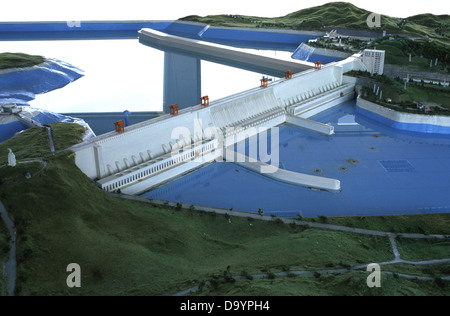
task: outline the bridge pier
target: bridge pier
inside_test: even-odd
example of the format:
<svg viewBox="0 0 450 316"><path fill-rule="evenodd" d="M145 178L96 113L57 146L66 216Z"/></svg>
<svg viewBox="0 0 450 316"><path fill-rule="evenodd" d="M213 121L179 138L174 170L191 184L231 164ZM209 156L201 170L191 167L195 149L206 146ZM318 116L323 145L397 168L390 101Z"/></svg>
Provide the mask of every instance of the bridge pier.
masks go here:
<svg viewBox="0 0 450 316"><path fill-rule="evenodd" d="M164 57L164 73L163 96L163 109L164 113L169 113L169 107L173 104L178 104L179 108L183 109L191 106L200 104L201 92L201 59L196 58L169 52L165 52Z"/></svg>

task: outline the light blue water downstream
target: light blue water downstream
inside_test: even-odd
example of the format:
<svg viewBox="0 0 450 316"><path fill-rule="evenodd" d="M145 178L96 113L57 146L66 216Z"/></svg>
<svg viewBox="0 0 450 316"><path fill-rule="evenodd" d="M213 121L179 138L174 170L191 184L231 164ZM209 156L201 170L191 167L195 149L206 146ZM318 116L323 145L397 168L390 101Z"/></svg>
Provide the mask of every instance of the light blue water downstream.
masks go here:
<svg viewBox="0 0 450 316"><path fill-rule="evenodd" d="M342 193L332 193L314 190L278 182L242 168L233 163L221 162L214 163L149 192L145 193L146 197L221 208L255 212L260 208L266 213L284 217L294 217L299 213L310 218L318 215L333 216L437 213L450 212L450 138L437 135L429 135L401 132L391 129L355 113L355 100L313 117L314 120L335 126L336 134L330 138L287 125L280 126L280 167L288 170L338 179L341 181Z"/></svg>

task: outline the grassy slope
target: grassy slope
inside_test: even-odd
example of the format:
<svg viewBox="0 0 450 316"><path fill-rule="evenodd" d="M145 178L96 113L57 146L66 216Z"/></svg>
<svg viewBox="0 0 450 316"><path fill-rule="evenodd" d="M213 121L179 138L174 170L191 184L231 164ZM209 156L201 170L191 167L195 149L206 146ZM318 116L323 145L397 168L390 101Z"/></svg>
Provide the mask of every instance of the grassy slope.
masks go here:
<svg viewBox="0 0 450 316"><path fill-rule="evenodd" d="M448 46L450 43L449 39L445 41L445 45L441 45L435 42L415 41L403 38L396 38L392 39L386 38L379 38L371 43L368 48L374 48L386 51L386 64L392 64L405 66L412 71L439 72L448 74L447 68L450 61L448 54ZM433 66L430 68L430 60L433 60ZM412 58L409 62L409 53L411 53ZM437 67L435 64L436 57L438 61Z"/></svg>
<svg viewBox="0 0 450 316"><path fill-rule="evenodd" d="M41 56L36 56L19 53L0 53L0 70L4 69L15 68L31 67L41 63L46 60Z"/></svg>
<svg viewBox="0 0 450 316"><path fill-rule="evenodd" d="M219 215L152 207L146 204L125 201L112 198L99 189L74 165L73 154L67 152L46 158L49 166L29 181L18 175L13 183L0 185L0 196L15 222L18 232L18 274L17 295L149 295L170 294L183 289L231 266L233 271L255 273L265 270L279 271L288 267L292 269L319 269L393 260L393 256L387 238L379 238L329 231L302 228L271 222L252 221L247 219L232 218L230 224L225 217ZM11 147L19 153L18 159L30 156L21 144L38 130L32 129L7 142L0 145L0 153ZM72 261L81 265L82 287L78 289L69 289L65 283L67 275L66 268ZM45 141L35 136L27 145L34 149L33 139L40 143ZM65 141L72 142L80 136L73 135ZM0 161L0 175L4 174L5 167ZM241 295L254 295L255 290L249 290ZM273 295L282 290L274 286ZM353 291L364 295L357 286ZM259 294L265 293L262 288Z"/></svg>
<svg viewBox="0 0 450 316"><path fill-rule="evenodd" d="M428 214L426 215L402 215L380 216L339 217L331 218L327 218L327 223L331 224L368 229L377 230L388 232L405 233L437 234L450 235L450 214Z"/></svg>
<svg viewBox="0 0 450 316"><path fill-rule="evenodd" d="M4 225L3 221L0 221L0 265L2 268L2 263L6 262L8 260L9 254L9 242L10 238L9 233L5 225Z"/></svg>
<svg viewBox="0 0 450 316"><path fill-rule="evenodd" d="M49 167L41 177L15 184L1 190L3 200L7 192L6 205L11 211L18 227L19 267L19 294L168 294L188 286L188 280L202 279L231 265L239 271L259 272L263 268L278 268L283 265L308 267L320 267L330 262L338 266L389 259L391 255L387 240L377 238L354 236L347 234L315 230L303 230L273 223L249 222L245 219L233 219L231 225L224 217L154 208L144 204L126 202L109 197L76 169L70 155L62 154L49 160ZM80 263L82 270L82 289L72 292L65 286L65 267L72 262Z"/></svg>
<svg viewBox="0 0 450 316"><path fill-rule="evenodd" d="M367 29L366 21L367 17L371 12L357 7L349 3L343 2L332 2L321 6L313 7L297 11L287 15L279 19L287 25L296 26L299 28L306 27L311 27L315 28L318 26L322 26L322 28L337 27L346 27L354 29ZM385 24L389 23L389 24L393 23L393 18L383 16L381 21Z"/></svg>
<svg viewBox="0 0 450 316"><path fill-rule="evenodd" d="M398 263L400 264L395 264L389 265L387 269L392 272L397 273L401 273L418 276L422 276L435 278L441 276L446 275L450 275L450 265L445 263L430 265L415 266L402 263Z"/></svg>
<svg viewBox="0 0 450 316"><path fill-rule="evenodd" d="M436 282L413 280L397 277L393 275L385 274L381 275L381 288L368 288L366 285L366 280L370 273L368 272L349 272L349 273L338 275L327 274L323 275L307 275L288 277L282 277L247 280L239 280L234 283L219 284L216 288L206 287L201 291L192 295L231 296L239 296L243 293L248 293L248 295L265 296L369 296L429 296L433 295L444 296L448 296L449 286L444 282Z"/></svg>
<svg viewBox="0 0 450 316"><path fill-rule="evenodd" d="M3 220L0 219L0 268L3 269L3 265L9 258L9 247L10 237L9 232L6 227L3 221ZM0 274L0 296L5 296L7 292L7 281L6 277L3 276L3 270Z"/></svg>
<svg viewBox="0 0 450 316"><path fill-rule="evenodd" d="M450 109L449 93L446 88L440 88L436 86L427 85L428 89L424 88L419 84L408 84L406 92L404 89L404 84L400 84L399 82L395 81L392 85L384 83L380 85L380 88L383 92L383 98L391 98L393 103L398 104L402 102L412 104L416 102L427 104L425 103L432 103L437 104L443 107L443 108ZM446 112L439 112L439 111L435 114L444 115L449 115L448 111ZM377 96L372 95L373 99Z"/></svg>
<svg viewBox="0 0 450 316"><path fill-rule="evenodd" d="M450 254L450 240L419 240L400 238L397 242L398 249L400 252L404 260L418 261L423 260L442 259L449 258Z"/></svg>
<svg viewBox="0 0 450 316"><path fill-rule="evenodd" d="M405 91L404 84L400 79L393 79L386 76L372 76L367 72L349 72L346 75L362 78L357 84L362 86L363 88L361 93L365 99L393 109L399 111L416 114L422 114L425 112L417 110L415 104L420 103L427 105L431 105L432 111L428 115L437 115L450 116L450 111L449 90L445 87L432 84L425 84L413 82L408 83ZM383 99L381 102L378 97L373 92L373 85L375 82L382 92ZM391 99L393 103L386 103L387 98Z"/></svg>
<svg viewBox="0 0 450 316"><path fill-rule="evenodd" d="M416 25L416 28L422 28L422 31L427 35L431 35L427 33L430 29L434 30L434 33L438 35L444 35L448 37L450 33L450 15L443 15L423 14L412 16L408 18L408 21ZM409 25L406 26L409 27Z"/></svg>
<svg viewBox="0 0 450 316"><path fill-rule="evenodd" d="M281 17L271 18L236 15L232 16L228 15L216 15L203 17L195 16L190 16L180 19L182 20L193 21L211 24L213 25L230 26L265 27L272 27L305 30L322 30L329 27L345 27L363 29L367 27L365 23L366 19L370 12L359 8L349 3L341 2L334 2L320 6L303 9ZM386 17L389 20L393 18Z"/></svg>
<svg viewBox="0 0 450 316"><path fill-rule="evenodd" d="M7 257L8 257L7 253L10 251L8 250L9 244L9 233L2 220L0 223L0 262L4 262Z"/></svg>
<svg viewBox="0 0 450 316"><path fill-rule="evenodd" d="M7 158L8 148L12 149L18 161L23 160L31 159L36 157L40 157L50 153L50 146L48 138L48 133L46 129L42 128L35 127L24 132L4 143L0 143L0 166L6 164L8 160Z"/></svg>
<svg viewBox="0 0 450 316"><path fill-rule="evenodd" d="M385 30L391 33L408 33L421 36L428 35L434 38L441 39L449 36L450 16L446 15L437 16L428 14L419 15L407 19L406 23L401 19L382 15L381 21L382 27L378 29L369 29L366 23L366 19L371 12L357 7L349 3L343 2L332 2L321 6L313 7L297 11L282 17L270 18L234 15L235 16L224 15L208 16L204 17L194 16L190 16L180 19L182 20L193 21L223 26L240 26L251 27L282 28L304 30L320 30L339 27L351 29L367 30L379 32Z"/></svg>
<svg viewBox="0 0 450 316"><path fill-rule="evenodd" d="M0 166L7 164L7 155L9 147L15 155L18 162L22 161L31 160L34 158L50 155L50 145L48 137L48 133L46 128L33 127L20 134L6 142L0 144ZM82 136L85 130L83 126L73 123L62 123L58 122L50 125L56 151L69 147L78 143L82 140Z"/></svg>
<svg viewBox="0 0 450 316"><path fill-rule="evenodd" d="M66 148L76 144L82 141L82 136L85 131L84 127L78 124L75 124L58 122L51 125L52 135L54 143L55 150L62 150Z"/></svg>

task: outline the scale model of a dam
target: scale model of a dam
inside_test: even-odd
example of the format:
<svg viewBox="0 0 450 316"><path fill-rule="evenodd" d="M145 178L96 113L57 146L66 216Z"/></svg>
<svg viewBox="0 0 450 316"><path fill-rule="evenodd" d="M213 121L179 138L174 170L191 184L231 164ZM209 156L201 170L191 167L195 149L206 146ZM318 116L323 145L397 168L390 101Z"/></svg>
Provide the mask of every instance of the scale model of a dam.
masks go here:
<svg viewBox="0 0 450 316"><path fill-rule="evenodd" d="M86 175L95 180L102 189L111 192L120 191L126 194L138 194L169 180L214 161L223 161L225 157L224 153L236 144L257 135L262 130L268 130L286 123L316 132L327 137L332 137L334 130L332 126L309 120L310 117L354 98L355 81L343 74L352 70L365 70L364 66L357 54L342 61L317 67L312 63L293 61L291 63L265 59L254 54L239 53L239 59L234 50L218 45L165 34L146 29L139 32L141 43L159 49L166 50L168 45L176 47L177 53L191 54L194 52L219 56L221 60L232 59L234 63L245 62L250 60L255 63L262 61L268 67L277 67L279 72L289 74L284 78L268 83L263 81L255 88L217 100L204 101L208 98L199 98L198 104L190 107L178 109L176 105L171 106L171 113L113 132L91 139L72 148L76 155L76 164ZM239 163L256 172L266 169L265 174L275 180L312 188L334 192L339 192L341 188L339 180L288 171L257 161L253 158L240 158ZM290 66L295 69L285 69Z"/></svg>

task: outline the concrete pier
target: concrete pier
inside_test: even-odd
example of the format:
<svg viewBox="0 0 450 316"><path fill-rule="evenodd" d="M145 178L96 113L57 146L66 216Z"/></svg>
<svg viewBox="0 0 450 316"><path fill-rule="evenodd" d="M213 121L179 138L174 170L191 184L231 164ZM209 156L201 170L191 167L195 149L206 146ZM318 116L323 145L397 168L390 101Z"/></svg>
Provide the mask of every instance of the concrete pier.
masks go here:
<svg viewBox="0 0 450 316"><path fill-rule="evenodd" d="M335 179L328 178L305 174L282 169L281 169L276 166L269 165L247 156L245 156L239 153L234 153L237 157L235 163L240 166L277 181L299 186L328 191L336 193L340 191L341 189L340 181Z"/></svg>
<svg viewBox="0 0 450 316"><path fill-rule="evenodd" d="M286 116L286 123L305 129L322 134L327 136L331 136L334 135L334 127L329 125L317 122L311 120L298 117L288 114Z"/></svg>
<svg viewBox="0 0 450 316"><path fill-rule="evenodd" d="M198 104L201 96L201 60L198 58L167 52L165 52L164 59L164 73L163 96L163 110L165 113L169 113L169 106L177 103L180 109L186 108Z"/></svg>

